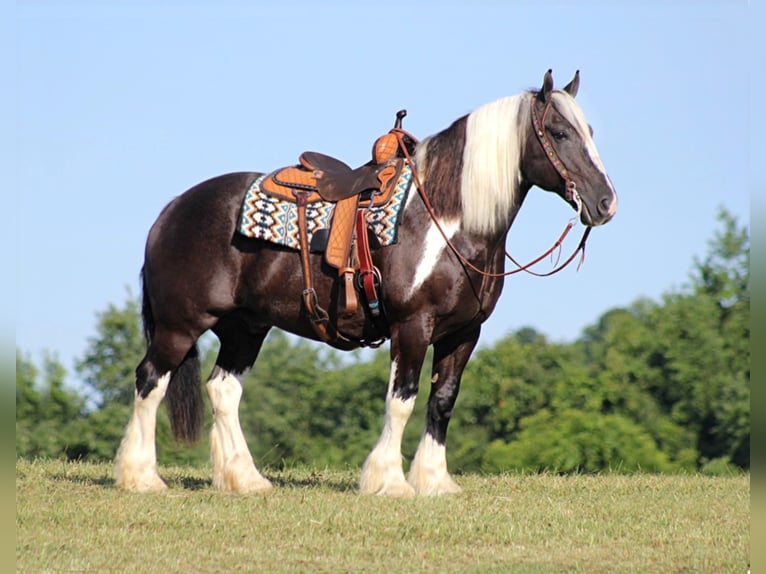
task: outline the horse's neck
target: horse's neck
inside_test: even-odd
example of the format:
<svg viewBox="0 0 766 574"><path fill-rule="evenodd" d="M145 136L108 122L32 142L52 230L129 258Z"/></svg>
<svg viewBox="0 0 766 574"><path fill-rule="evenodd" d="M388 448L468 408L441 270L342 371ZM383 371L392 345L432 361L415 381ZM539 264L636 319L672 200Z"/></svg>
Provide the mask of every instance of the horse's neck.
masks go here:
<svg viewBox="0 0 766 574"><path fill-rule="evenodd" d="M509 223L507 228L505 231L504 236L507 234L520 211L529 191L532 187L524 182L520 183L517 191L515 203L509 214Z"/></svg>

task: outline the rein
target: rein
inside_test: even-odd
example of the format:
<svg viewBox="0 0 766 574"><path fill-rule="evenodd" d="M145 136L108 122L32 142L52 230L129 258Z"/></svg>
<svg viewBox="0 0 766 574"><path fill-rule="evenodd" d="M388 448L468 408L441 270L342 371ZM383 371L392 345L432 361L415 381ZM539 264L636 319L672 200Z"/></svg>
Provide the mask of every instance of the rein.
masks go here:
<svg viewBox="0 0 766 574"><path fill-rule="evenodd" d="M396 135L401 150L412 171L413 177L418 191L429 215L447 244L456 256L465 266L483 276L495 278L509 276L523 271L532 275L540 277L545 277L553 275L568 266L577 255L582 253L576 270L582 265L585 255L585 245L592 227L587 226L577 247L571 255L560 265L550 271L543 273L535 272L529 269L561 247L565 238L573 226L574 218L568 222L564 230L556 241L548 250L538 257L524 265L519 264L506 250L504 255L518 268L509 271L494 273L485 271L477 267L461 254L442 228L429 199L424 190L418 171L405 143L404 139L408 138L414 142L419 141L406 131L399 127L395 127L390 131ZM534 96L532 96L531 113L533 128L539 141L552 165L565 181L566 189L566 199L577 205L578 216L582 209L582 204L574 182L545 134L542 123L549 108L551 102L546 103L541 120L538 116L535 107Z"/></svg>

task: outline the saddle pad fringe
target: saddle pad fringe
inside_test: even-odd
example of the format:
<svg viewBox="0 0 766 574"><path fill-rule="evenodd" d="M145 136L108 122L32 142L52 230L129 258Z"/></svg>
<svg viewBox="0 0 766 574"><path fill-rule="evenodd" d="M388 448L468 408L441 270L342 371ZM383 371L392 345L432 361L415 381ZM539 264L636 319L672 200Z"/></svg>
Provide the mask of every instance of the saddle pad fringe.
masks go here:
<svg viewBox="0 0 766 574"><path fill-rule="evenodd" d="M257 178L246 192L239 219L238 232L247 237L264 240L294 249L299 250L300 244L298 230L298 211L296 203L278 198L263 192L260 188L268 173ZM397 181L394 193L388 203L369 208L366 213L369 228L375 233L381 246L391 245L397 243L397 237L400 211L404 204L412 182L412 173L409 165L405 165ZM315 231L329 228L336 203L315 201L306 205L307 230L309 245Z"/></svg>

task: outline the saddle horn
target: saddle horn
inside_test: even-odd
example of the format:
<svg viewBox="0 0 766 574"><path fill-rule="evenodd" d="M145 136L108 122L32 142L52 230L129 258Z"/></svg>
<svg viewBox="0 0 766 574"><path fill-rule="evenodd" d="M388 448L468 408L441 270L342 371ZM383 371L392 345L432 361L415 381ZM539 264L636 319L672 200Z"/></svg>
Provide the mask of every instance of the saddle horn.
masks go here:
<svg viewBox="0 0 766 574"><path fill-rule="evenodd" d="M402 123L403 119L407 114L407 110L405 109L400 109L396 114L396 118L394 128L397 129L401 129L402 127Z"/></svg>

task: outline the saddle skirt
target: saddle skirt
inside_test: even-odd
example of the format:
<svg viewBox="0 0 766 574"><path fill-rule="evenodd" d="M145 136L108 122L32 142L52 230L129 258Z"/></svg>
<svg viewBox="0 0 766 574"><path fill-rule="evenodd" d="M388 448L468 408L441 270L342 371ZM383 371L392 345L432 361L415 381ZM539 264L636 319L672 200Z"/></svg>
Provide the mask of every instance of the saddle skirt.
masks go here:
<svg viewBox="0 0 766 574"><path fill-rule="evenodd" d="M316 190L316 179L311 171L306 170L298 167L283 168L272 173L259 176L251 185L245 195L239 219L238 232L247 237L265 240L280 245L299 250L298 206L289 186L308 192L306 210L307 232L310 245L313 235L322 229L329 230L337 202L325 200ZM400 212L406 200L412 181L411 167L404 161L396 161L395 166L399 175L391 179L391 186L370 198L363 198L359 206L364 207L368 227L376 236L381 247L396 244Z"/></svg>

